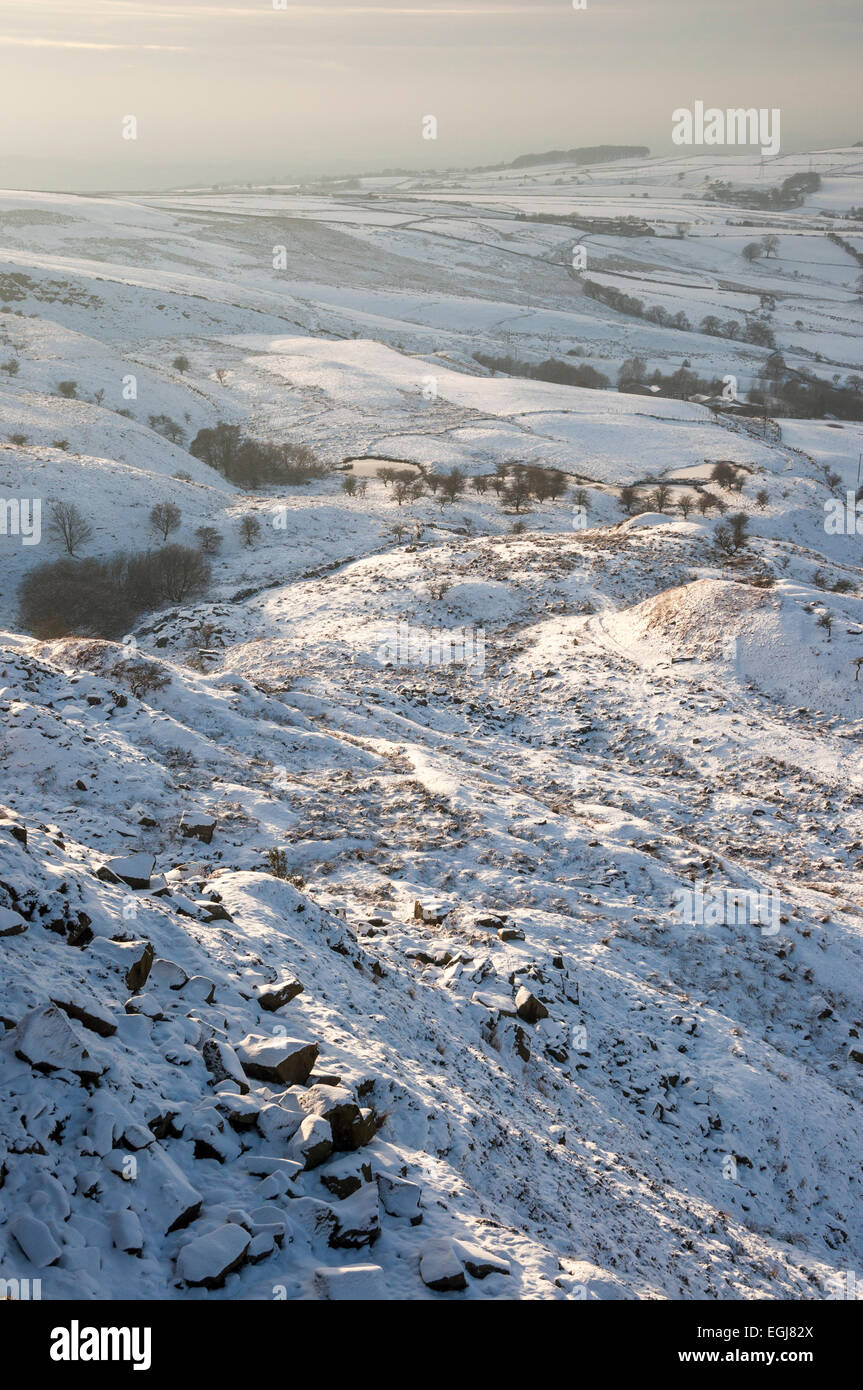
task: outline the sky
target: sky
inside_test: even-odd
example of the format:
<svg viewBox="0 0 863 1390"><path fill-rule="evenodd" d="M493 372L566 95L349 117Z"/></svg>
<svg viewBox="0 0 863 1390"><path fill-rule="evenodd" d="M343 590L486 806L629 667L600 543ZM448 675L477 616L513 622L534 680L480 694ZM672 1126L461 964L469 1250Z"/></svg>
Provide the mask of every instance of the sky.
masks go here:
<svg viewBox="0 0 863 1390"><path fill-rule="evenodd" d="M441 169L507 161L522 153L600 143L643 144L657 154L679 152L671 141L672 111L701 99L707 106L780 108L783 152L831 147L863 140L859 72L863 46L863 5L854 0L576 0L476 0L318 0L0 0L0 184L67 191L127 191L219 182L263 182L400 167ZM437 120L437 139L423 139L423 120L431 114ZM123 139L124 120L134 116L136 139Z"/></svg>

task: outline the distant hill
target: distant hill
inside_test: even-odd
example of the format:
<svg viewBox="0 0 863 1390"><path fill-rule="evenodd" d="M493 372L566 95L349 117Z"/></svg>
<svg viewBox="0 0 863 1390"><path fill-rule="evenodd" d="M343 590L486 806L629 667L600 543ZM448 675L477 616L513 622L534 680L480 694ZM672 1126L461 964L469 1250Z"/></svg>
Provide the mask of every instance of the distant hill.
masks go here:
<svg viewBox="0 0 863 1390"><path fill-rule="evenodd" d="M647 157L650 152L647 146L629 146L599 145L587 147L574 148L566 151L557 150L536 154L526 154L518 157L505 167L520 168L553 163L562 163L593 164L607 162L623 158Z"/></svg>

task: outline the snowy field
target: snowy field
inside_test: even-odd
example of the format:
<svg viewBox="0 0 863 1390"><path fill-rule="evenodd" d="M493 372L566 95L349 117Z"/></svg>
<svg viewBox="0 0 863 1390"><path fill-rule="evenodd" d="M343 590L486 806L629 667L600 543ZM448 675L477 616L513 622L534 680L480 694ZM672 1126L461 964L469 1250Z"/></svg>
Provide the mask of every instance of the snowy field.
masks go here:
<svg viewBox="0 0 863 1390"><path fill-rule="evenodd" d="M693 157L366 179L351 193L260 189L120 197L0 193L0 498L41 506L42 533L28 544L7 507L0 542L0 1024L0 1277L41 1279L45 1299L818 1299L842 1297L849 1271L863 1270L860 1155L863 1148L863 563L855 526L825 524L860 483L863 424L851 419L734 414L700 401L616 390L623 361L756 387L776 352L790 371L848 384L863 367L858 261L829 232L863 253L863 149L758 160ZM89 531L76 560L152 549L151 507L180 509L171 542L195 548L201 526L221 534L208 592L156 606L115 639L30 631L19 613L19 584L65 552L48 523L55 503L77 508ZM262 442L306 446L326 468L308 483L246 489L188 450L197 433L222 424ZM709 196L717 178L765 188L814 169L823 184L792 211L755 212ZM502 373L474 356L592 368L609 378L606 390ZM584 293L584 277L688 318L687 329L626 314ZM559 496L519 500L506 492L517 464L562 474ZM706 315L770 327L775 347L697 330ZM644 218L654 235L615 235L566 220ZM379 471L402 465L423 485L413 496ZM429 484L455 468L464 476L452 499ZM742 247L768 235L776 249L749 262Z"/></svg>

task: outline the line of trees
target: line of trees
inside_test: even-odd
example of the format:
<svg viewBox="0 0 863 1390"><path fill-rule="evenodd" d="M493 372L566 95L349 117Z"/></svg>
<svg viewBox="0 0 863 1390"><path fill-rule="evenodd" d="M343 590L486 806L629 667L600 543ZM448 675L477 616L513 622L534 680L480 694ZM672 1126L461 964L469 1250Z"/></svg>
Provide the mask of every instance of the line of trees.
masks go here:
<svg viewBox="0 0 863 1390"><path fill-rule="evenodd" d="M590 297L625 315L639 318L656 325L688 332L695 331L747 342L758 346L775 347L775 338L770 325L759 319L751 318L742 324L736 320L721 321L716 315L708 315L695 327L682 310L673 314L661 306L655 305L646 307L641 299L625 293L614 286L607 286L586 278L582 282L585 293Z"/></svg>
<svg viewBox="0 0 863 1390"><path fill-rule="evenodd" d="M259 441L244 434L238 425L221 423L214 427L201 429L189 446L189 452L221 473L237 486L251 490L267 485L291 485L304 484L327 475L330 470L307 446L286 442L277 444Z"/></svg>
<svg viewBox="0 0 863 1390"><path fill-rule="evenodd" d="M573 365L559 359L550 358L536 365L510 356L495 356L478 352L473 354L474 360L489 369L513 376L555 383L605 390L610 384L609 378L588 364Z"/></svg>

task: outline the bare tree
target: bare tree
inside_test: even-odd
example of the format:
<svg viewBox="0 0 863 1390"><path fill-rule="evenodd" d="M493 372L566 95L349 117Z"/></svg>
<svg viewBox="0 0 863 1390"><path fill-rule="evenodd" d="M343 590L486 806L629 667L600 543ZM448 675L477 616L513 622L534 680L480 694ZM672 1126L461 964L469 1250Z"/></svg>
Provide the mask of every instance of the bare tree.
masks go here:
<svg viewBox="0 0 863 1390"><path fill-rule="evenodd" d="M208 555L216 555L221 548L223 538L220 532L213 527L204 525L198 528L195 533L201 552Z"/></svg>
<svg viewBox="0 0 863 1390"><path fill-rule="evenodd" d="M49 533L56 539L60 540L70 556L74 556L78 550L92 538L92 527L74 503L57 502L52 504L48 526Z"/></svg>
<svg viewBox="0 0 863 1390"><path fill-rule="evenodd" d="M181 521L181 510L176 504L165 502L159 502L151 510L149 516L150 529L165 542L171 533L179 528Z"/></svg>
<svg viewBox="0 0 863 1390"><path fill-rule="evenodd" d="M650 505L658 512L664 512L669 504L672 495L670 486L663 482L659 482L650 495Z"/></svg>
<svg viewBox="0 0 863 1390"><path fill-rule="evenodd" d="M259 538L261 533L261 527L260 522L256 516L251 513L247 513L240 519L240 536L246 546L251 548Z"/></svg>

